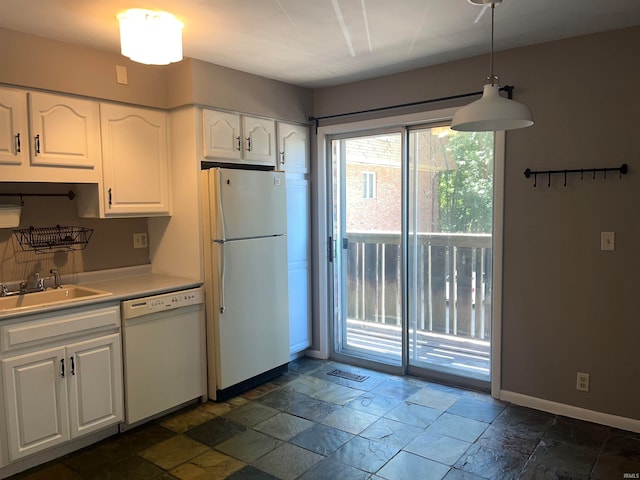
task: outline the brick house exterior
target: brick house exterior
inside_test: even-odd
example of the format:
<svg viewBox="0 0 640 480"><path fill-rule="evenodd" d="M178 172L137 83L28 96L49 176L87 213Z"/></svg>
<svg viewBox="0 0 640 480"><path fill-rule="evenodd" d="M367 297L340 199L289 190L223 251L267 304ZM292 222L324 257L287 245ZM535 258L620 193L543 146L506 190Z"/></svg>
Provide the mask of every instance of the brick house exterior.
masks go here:
<svg viewBox="0 0 640 480"><path fill-rule="evenodd" d="M387 134L382 135L347 139L346 144L346 193L347 211L346 226L348 231L400 232L402 200L401 196L402 176L401 169L402 147L400 134ZM446 137L439 135L443 129L431 128L413 132L410 144L413 159L417 154L418 162L417 189L418 203L417 231L422 232L437 232L438 205L437 192L437 172L455 167L455 160L449 158L446 149Z"/></svg>

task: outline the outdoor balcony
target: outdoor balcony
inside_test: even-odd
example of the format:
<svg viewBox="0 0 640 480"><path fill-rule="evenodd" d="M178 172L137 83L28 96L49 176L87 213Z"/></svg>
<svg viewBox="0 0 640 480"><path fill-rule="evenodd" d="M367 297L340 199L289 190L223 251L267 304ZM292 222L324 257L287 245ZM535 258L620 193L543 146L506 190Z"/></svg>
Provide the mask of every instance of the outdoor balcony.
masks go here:
<svg viewBox="0 0 640 480"><path fill-rule="evenodd" d="M420 233L409 237L407 253L411 267L408 273L409 351L410 364L421 366L442 366L459 370L462 375L489 378L492 265L492 239L490 234L466 234ZM400 244L400 233L360 232L349 232L346 259L346 324L345 348L363 350L371 354L393 358L401 358L402 338L402 314Z"/></svg>

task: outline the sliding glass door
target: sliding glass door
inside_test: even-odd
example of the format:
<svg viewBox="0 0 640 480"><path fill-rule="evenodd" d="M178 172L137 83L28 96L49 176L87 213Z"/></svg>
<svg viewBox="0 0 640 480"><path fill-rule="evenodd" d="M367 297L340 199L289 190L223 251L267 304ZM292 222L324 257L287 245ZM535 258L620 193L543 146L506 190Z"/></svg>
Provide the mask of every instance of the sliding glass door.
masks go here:
<svg viewBox="0 0 640 480"><path fill-rule="evenodd" d="M408 129L409 146L407 155L408 175L408 229L407 236L408 282L407 287L408 309L408 365L444 375L458 376L468 379L467 383L488 382L490 378L490 347L492 266L493 168L494 136L492 132L453 132L447 125L419 127Z"/></svg>
<svg viewBox="0 0 640 480"><path fill-rule="evenodd" d="M464 133L451 131L448 125L434 124L331 137L332 164L334 344L333 353L342 360L357 359L355 363L375 361L388 369L436 377L456 377L457 382L482 387L490 378L490 333L491 327L493 184L494 133Z"/></svg>
<svg viewBox="0 0 640 480"><path fill-rule="evenodd" d="M335 352L395 366L402 366L403 337L402 264L401 260L402 186L403 131L394 131L336 139L331 142L333 162L334 233L335 265L334 272Z"/></svg>

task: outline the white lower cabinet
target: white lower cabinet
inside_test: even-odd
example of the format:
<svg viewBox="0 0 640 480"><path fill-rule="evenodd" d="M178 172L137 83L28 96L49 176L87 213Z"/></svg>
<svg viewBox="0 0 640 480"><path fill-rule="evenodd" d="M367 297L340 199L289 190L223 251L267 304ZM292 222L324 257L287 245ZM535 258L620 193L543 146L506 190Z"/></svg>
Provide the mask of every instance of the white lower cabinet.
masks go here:
<svg viewBox="0 0 640 480"><path fill-rule="evenodd" d="M61 376L65 355L65 347L58 347L2 360L2 365L4 382L5 408L7 423L7 445L9 449L9 459L13 461L35 452L57 445L70 439L67 402L67 380Z"/></svg>
<svg viewBox="0 0 640 480"><path fill-rule="evenodd" d="M77 311L69 315L62 314L49 318L38 315L32 320L1 327L0 332L3 349L2 361L2 382L6 435L0 441L6 444L10 463L32 454L121 422L123 418L123 388L121 342L118 306L90 311ZM82 332L82 327L74 331L69 325L78 325L85 316L88 320L87 330L95 330L92 334ZM117 331L94 333L101 322L106 329L117 325ZM50 343L44 334L49 333L58 340ZM16 339L18 346L12 347L11 341Z"/></svg>
<svg viewBox="0 0 640 480"><path fill-rule="evenodd" d="M67 375L69 407L69 418L71 429L71 439L90 433L123 420L123 390L121 342L120 334L118 333L76 343L66 347L67 358L71 359L70 371Z"/></svg>

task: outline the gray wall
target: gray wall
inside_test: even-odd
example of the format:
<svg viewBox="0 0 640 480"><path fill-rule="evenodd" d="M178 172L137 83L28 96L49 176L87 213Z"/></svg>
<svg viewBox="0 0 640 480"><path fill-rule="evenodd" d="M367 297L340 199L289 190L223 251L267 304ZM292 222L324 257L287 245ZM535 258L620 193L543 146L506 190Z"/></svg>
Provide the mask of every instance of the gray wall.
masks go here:
<svg viewBox="0 0 640 480"><path fill-rule="evenodd" d="M299 122L306 122L312 110L312 92L308 89L188 58L178 63L165 66L148 66L133 62L118 54L47 39L6 29L0 28L0 66L0 84L14 85L74 94L127 103L168 109L190 104L197 104ZM128 75L128 85L123 85L116 83L116 65L126 66Z"/></svg>
<svg viewBox="0 0 640 480"><path fill-rule="evenodd" d="M148 66L135 63L120 55L0 28L0 85L51 91L100 99L167 109L194 104L232 110L303 123L311 113L313 101L311 90L191 59L167 66ZM64 274L150 263L149 249L133 249L131 233L149 231L147 218L93 220L77 218L75 202L63 198L29 197L25 202L21 226L53 226L57 224L89 226L95 230L88 248L80 252L40 255L17 251L11 229L0 229L0 281L18 280L35 271L46 272L55 265ZM0 193L53 191L65 193L74 185L3 183L0 173ZM174 173L189 175L180 166L192 162L195 166L199 160L182 152L173 152ZM127 66L129 85L121 85L116 82L116 65ZM182 192L173 190L174 205L183 200ZM161 239L152 237L158 229L151 229L149 241L152 246ZM0 198L3 203L13 203L15 198ZM180 128L195 128L194 123ZM177 220L166 218L166 223ZM197 210L197 203L191 207Z"/></svg>
<svg viewBox="0 0 640 480"><path fill-rule="evenodd" d="M502 331L502 388L509 391L628 418L640 419L640 365L637 354L640 326L636 291L640 274L640 223L636 219L635 208L640 202L640 181L636 129L640 108L638 46L640 42L640 27L625 29L500 52L496 56L496 70L503 84L515 84L515 98L531 107L536 123L532 128L507 132L505 179L503 326ZM484 56L338 87L319 89L314 92L314 114L318 116L421 100L479 90L488 72L488 56ZM631 172L621 179L612 174L605 180L570 176L565 188L563 176L553 177L550 189L540 177L536 188L523 175L524 169L563 169L619 166L626 161ZM601 231L616 231L616 251L600 252ZM575 391L576 371L591 373L591 391L587 393Z"/></svg>

